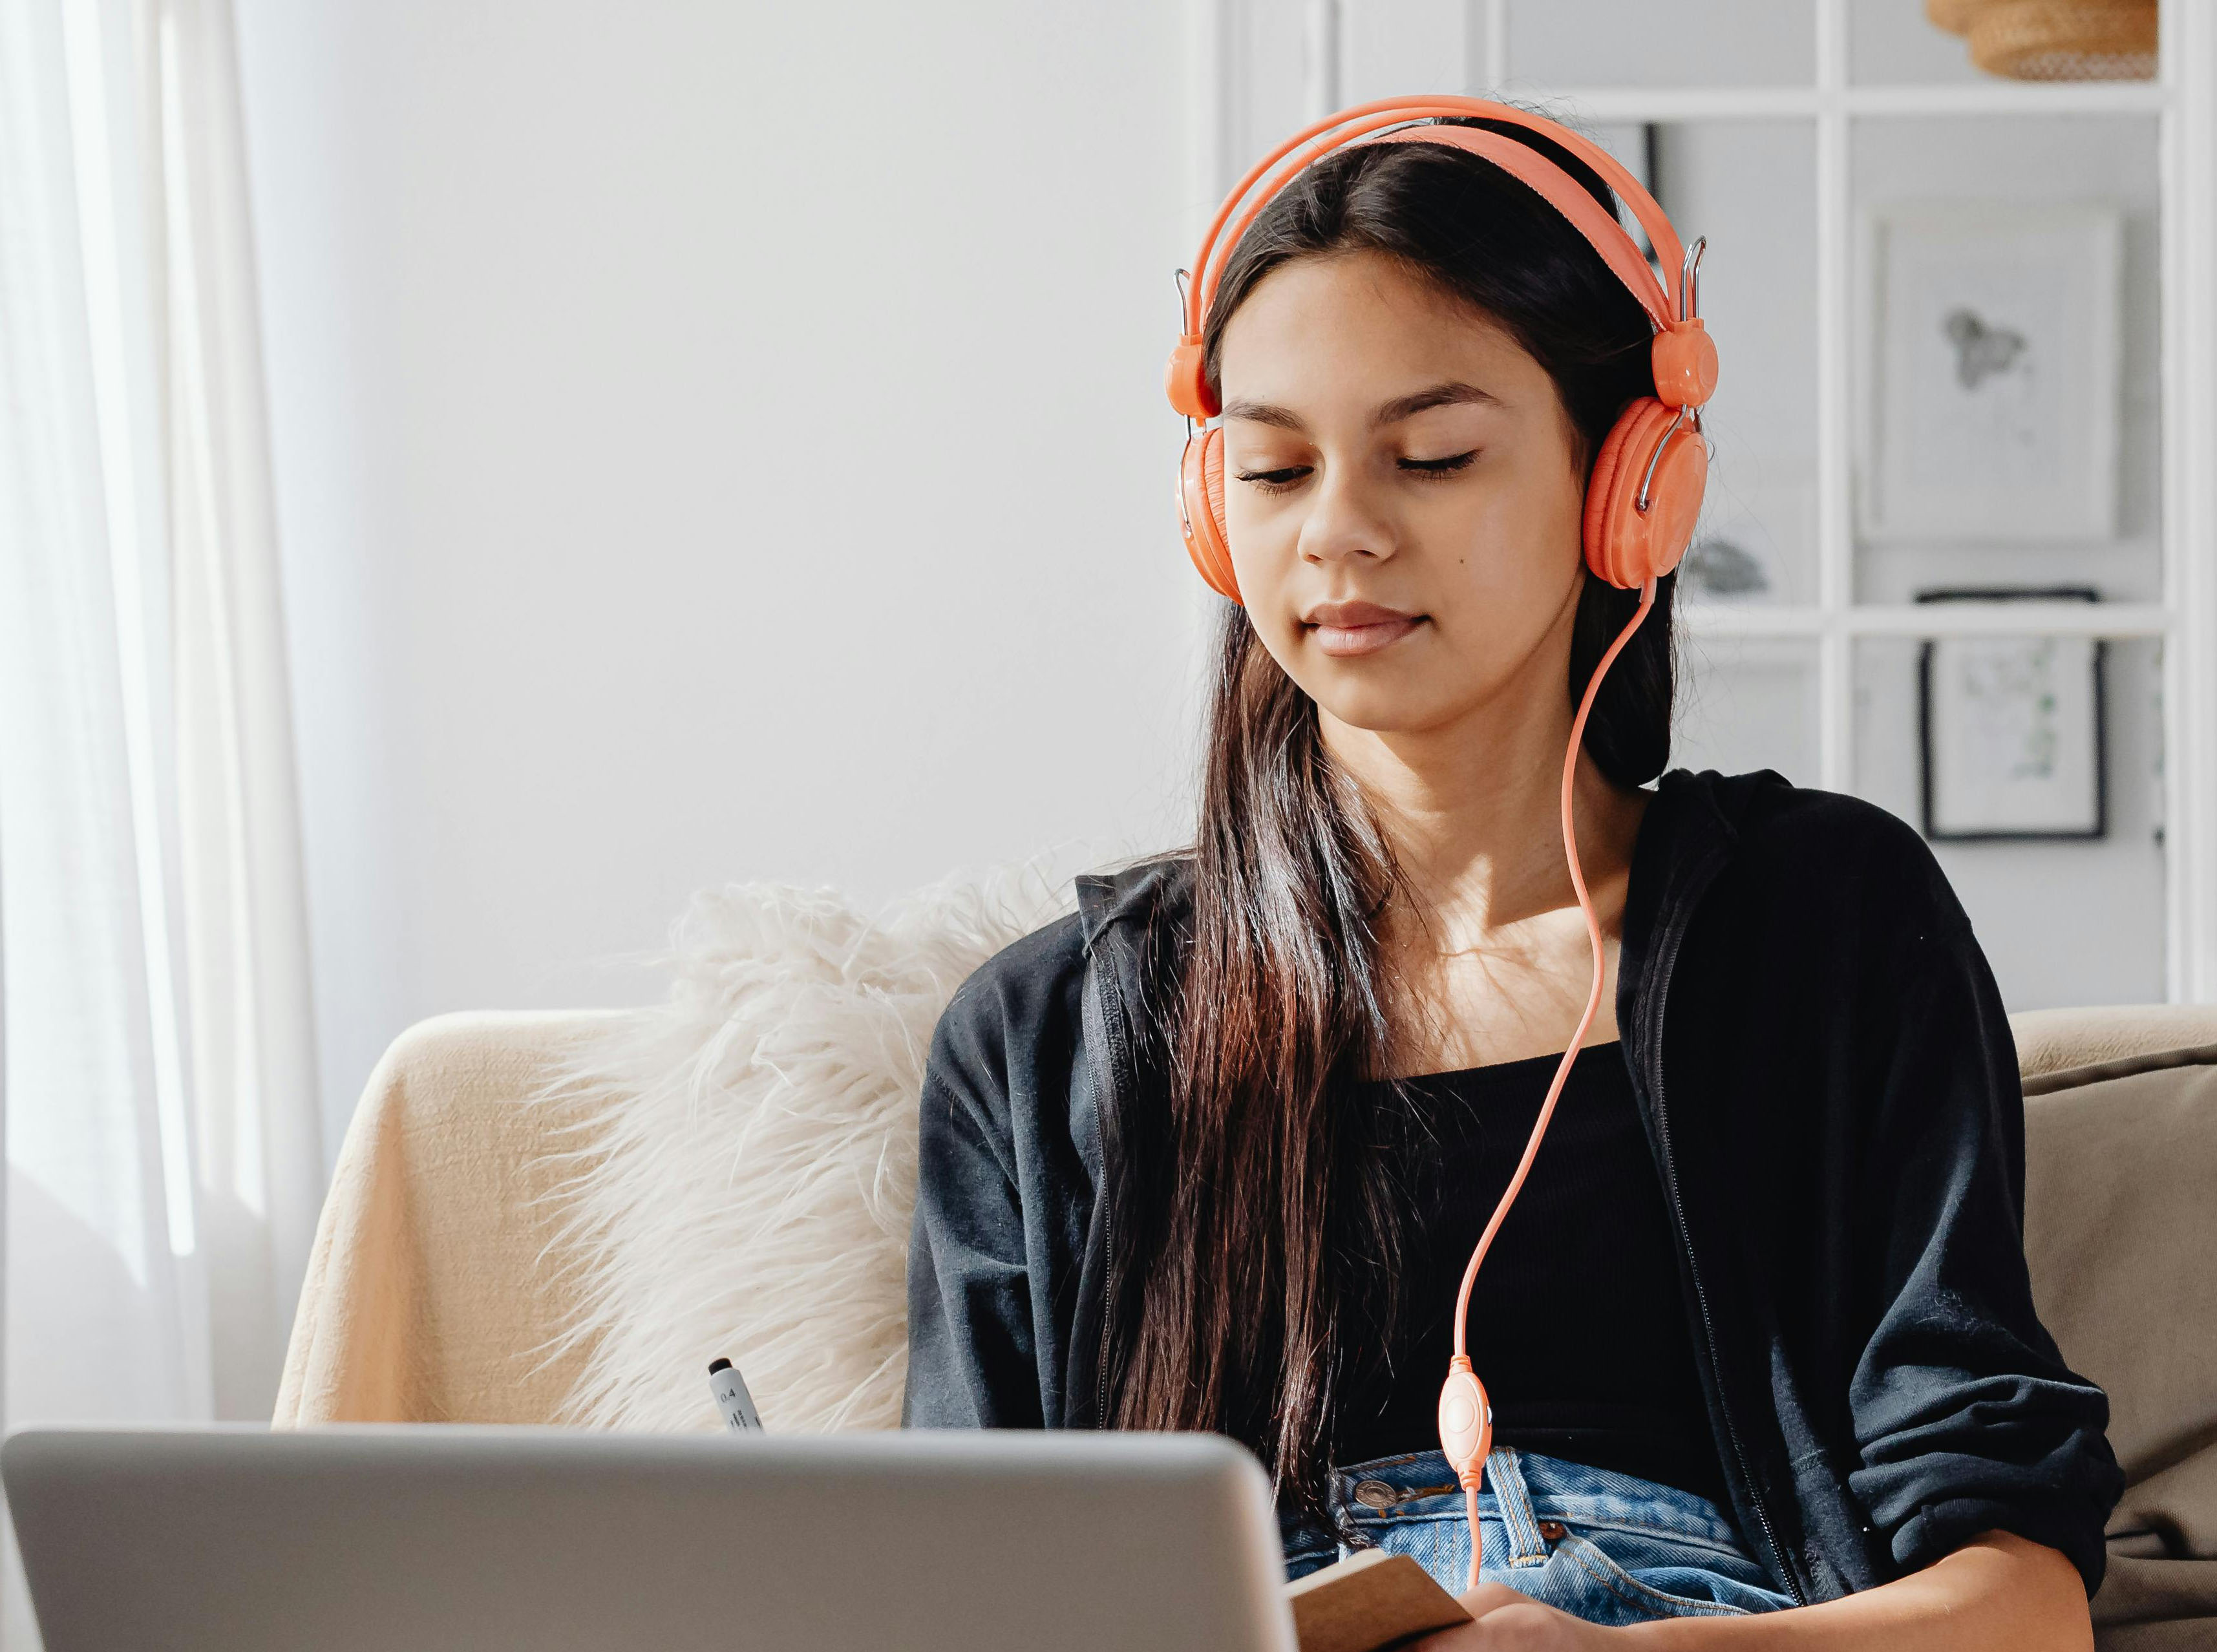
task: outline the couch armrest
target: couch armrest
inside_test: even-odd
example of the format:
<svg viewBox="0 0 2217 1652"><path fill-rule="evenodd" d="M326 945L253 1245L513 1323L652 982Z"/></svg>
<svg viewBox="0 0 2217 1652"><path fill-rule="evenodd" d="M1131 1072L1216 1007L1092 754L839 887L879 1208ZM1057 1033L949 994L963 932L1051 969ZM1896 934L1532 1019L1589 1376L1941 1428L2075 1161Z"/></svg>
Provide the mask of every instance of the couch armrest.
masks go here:
<svg viewBox="0 0 2217 1652"><path fill-rule="evenodd" d="M2217 1044L2217 1005L2154 1004L2098 1006L2019 1012L2009 1017L2018 1052L2021 1074L2028 1079L2067 1069L2166 1051Z"/></svg>
<svg viewBox="0 0 2217 1652"><path fill-rule="evenodd" d="M564 1051L623 1018L624 1011L448 1014L414 1026L398 1038L373 1074L344 1140L321 1215L290 1341L273 1422L279 1427L342 1421L547 1422L572 1389L583 1349L552 1353L548 1345L565 1322L570 1298L551 1250L554 1213L547 1197L563 1177L554 1132L574 1117L550 1090Z"/></svg>

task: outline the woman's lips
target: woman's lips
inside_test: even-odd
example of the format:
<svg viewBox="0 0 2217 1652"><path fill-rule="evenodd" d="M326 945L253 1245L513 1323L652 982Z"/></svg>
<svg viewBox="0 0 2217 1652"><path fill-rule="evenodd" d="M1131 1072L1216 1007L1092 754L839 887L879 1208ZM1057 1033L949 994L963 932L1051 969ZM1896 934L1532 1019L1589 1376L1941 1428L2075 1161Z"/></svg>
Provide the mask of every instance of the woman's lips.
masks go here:
<svg viewBox="0 0 2217 1652"><path fill-rule="evenodd" d="M1374 654L1391 646L1424 621L1425 616L1389 607L1370 601L1353 598L1314 602L1300 617L1323 653L1334 657L1351 657Z"/></svg>
<svg viewBox="0 0 2217 1652"><path fill-rule="evenodd" d="M1315 625L1310 627L1313 639L1322 652L1332 657L1350 657L1372 654L1386 649L1417 628L1423 616L1402 616L1393 619L1354 625Z"/></svg>

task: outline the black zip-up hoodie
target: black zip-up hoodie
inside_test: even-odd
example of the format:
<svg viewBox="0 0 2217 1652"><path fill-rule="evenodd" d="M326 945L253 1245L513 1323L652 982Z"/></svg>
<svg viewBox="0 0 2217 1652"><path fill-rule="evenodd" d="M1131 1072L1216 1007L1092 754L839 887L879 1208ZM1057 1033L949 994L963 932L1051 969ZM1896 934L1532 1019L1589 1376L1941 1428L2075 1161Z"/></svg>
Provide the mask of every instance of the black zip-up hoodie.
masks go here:
<svg viewBox="0 0 2217 1652"><path fill-rule="evenodd" d="M2102 1390L2067 1368L2035 1311L2022 1247L2023 1103L2014 1041L1989 966L1955 895L1921 836L1892 815L1853 797L1794 786L1769 769L1736 776L1675 769L1660 780L1638 831L1622 924L1615 1008L1621 1045L1677 1233L1682 1295L1734 1516L1785 1592L1809 1603L1870 1587L1927 1564L1985 1530L2005 1529L2063 1551L2094 1592L2104 1571L2103 1525L2122 1491ZM1108 1210L1123 1176L1176 1173L1119 1161L1120 1119L1147 1076L1137 1071L1138 938L1149 913L1189 900L1191 860L1175 855L1078 879L1079 909L1006 947L962 983L936 1026L921 1091L919 1186L909 1264L908 1427L1102 1427Z"/></svg>

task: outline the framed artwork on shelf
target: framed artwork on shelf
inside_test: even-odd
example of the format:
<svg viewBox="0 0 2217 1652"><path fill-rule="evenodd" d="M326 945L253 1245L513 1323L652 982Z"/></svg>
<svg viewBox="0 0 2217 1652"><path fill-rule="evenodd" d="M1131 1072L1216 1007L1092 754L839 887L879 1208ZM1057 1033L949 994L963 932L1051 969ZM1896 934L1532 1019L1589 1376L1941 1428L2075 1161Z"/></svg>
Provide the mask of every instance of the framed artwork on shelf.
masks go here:
<svg viewBox="0 0 2217 1652"><path fill-rule="evenodd" d="M2107 832L2103 641L2097 638L2046 635L1979 635L1930 638L1923 644L1918 665L1923 830L1931 841L2099 839ZM2091 587L1964 588L1920 591L1919 601L2100 600Z"/></svg>
<svg viewBox="0 0 2217 1652"><path fill-rule="evenodd" d="M1869 352L1861 513L1863 534L1873 540L2008 541L2115 539L2117 530L2122 212L2109 205L1921 201L1872 208L1864 223L1864 286Z"/></svg>

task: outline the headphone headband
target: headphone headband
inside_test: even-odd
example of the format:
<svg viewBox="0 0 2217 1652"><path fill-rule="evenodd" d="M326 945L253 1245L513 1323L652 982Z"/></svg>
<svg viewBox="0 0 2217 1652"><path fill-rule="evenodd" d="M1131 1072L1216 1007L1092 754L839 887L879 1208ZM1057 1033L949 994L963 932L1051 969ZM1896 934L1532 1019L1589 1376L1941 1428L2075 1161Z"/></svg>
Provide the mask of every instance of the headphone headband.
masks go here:
<svg viewBox="0 0 2217 1652"><path fill-rule="evenodd" d="M1442 95L1382 99L1340 111L1304 128L1256 163L1227 195L1208 225L1183 295L1183 330L1168 380L1174 405L1190 417L1213 414L1200 367L1202 322L1234 249L1256 216L1302 170L1335 150L1374 141L1435 141L1478 153L1535 191L1578 230L1646 311L1659 334L1695 324L1684 249L1674 227L1650 193L1618 160L1590 139L1544 116L1489 100ZM1455 116L1498 120L1548 137L1593 168L1628 207L1646 231L1665 269L1677 271L1675 296L1657 277L1628 232L1570 172L1533 147L1483 127L1436 124Z"/></svg>
<svg viewBox="0 0 2217 1652"><path fill-rule="evenodd" d="M1186 293L1186 333L1200 338L1202 320L1234 250L1255 216L1305 168L1390 126L1410 126L1422 120L1499 120L1551 139L1596 170L1638 219L1666 271L1685 267L1685 249L1662 207L1617 157L1590 138L1529 110L1477 97L1386 97L1339 111L1305 127L1248 168L1208 224ZM1474 150L1462 139L1486 130L1481 126L1425 126L1408 131L1408 138ZM1528 144L1516 146L1554 180L1560 180L1597 210L1602 206L1578 180ZM1223 228L1260 181L1302 145L1313 150L1286 164L1239 217L1230 236ZM1519 166L1505 166L1560 210L1564 202ZM1650 293L1661 293L1649 269L1650 293L1633 292L1642 308L1654 315ZM1633 243L1623 225L1601 213L1621 243ZM1671 324L1671 305L1667 299L1655 325L1664 329ZM1633 246L1640 267L1648 264ZM1485 157L1501 164L1496 154Z"/></svg>
<svg viewBox="0 0 2217 1652"><path fill-rule="evenodd" d="M1512 138L1480 127L1427 124L1399 126L1367 135L1343 146L1357 147L1382 142L1426 141L1461 148L1487 159L1540 194L1593 246L1613 273L1640 303L1658 330L1667 330L1672 324L1670 301L1651 266L1621 225L1587 189L1544 155Z"/></svg>

